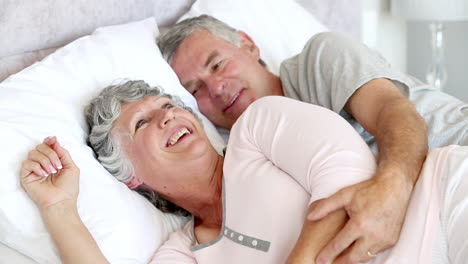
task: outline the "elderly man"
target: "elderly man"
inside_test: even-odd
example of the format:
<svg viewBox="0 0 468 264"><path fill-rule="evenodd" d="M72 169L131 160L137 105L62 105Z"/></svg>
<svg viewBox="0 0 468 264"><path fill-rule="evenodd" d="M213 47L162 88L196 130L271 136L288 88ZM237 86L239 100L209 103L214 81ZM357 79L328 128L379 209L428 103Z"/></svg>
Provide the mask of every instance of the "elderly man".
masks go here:
<svg viewBox="0 0 468 264"><path fill-rule="evenodd" d="M158 43L163 55L175 71L184 87L195 96L202 113L218 126L229 129L250 104L263 96L274 95L285 96L328 108L338 113L352 124L378 156L378 169L373 178L342 190L330 197L317 203L308 219L316 221L340 208L345 208L350 218L348 224L341 229L332 241L325 246L317 258L317 263L327 263L334 259L344 263L356 263L394 245L398 239L410 197L429 147L433 148L453 144L468 145L468 105L450 96L434 90L414 78L391 69L388 63L376 52L361 44L336 33L320 33L311 38L301 53L282 62L279 77L271 73L261 59L259 49L247 33L237 30L214 18L205 15L180 22L159 38ZM429 143L425 120L429 125Z"/></svg>

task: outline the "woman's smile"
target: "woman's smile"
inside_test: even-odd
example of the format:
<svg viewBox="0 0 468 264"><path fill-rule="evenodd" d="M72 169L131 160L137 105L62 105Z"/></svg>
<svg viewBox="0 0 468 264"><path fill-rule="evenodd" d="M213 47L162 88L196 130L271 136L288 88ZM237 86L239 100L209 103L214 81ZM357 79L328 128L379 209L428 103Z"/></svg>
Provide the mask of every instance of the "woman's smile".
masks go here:
<svg viewBox="0 0 468 264"><path fill-rule="evenodd" d="M173 129L171 135L167 141L166 146L166 147L170 147L175 145L182 141L193 134L193 130L185 126L181 125L179 125Z"/></svg>

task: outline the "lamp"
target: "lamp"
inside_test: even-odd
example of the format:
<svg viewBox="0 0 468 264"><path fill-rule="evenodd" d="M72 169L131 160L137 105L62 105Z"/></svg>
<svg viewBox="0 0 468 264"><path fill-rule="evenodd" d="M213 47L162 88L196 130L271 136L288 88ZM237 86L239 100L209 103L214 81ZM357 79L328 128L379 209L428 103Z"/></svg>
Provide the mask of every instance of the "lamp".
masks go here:
<svg viewBox="0 0 468 264"><path fill-rule="evenodd" d="M447 74L444 63L444 55L443 50L444 42L443 33L445 28L442 22L445 21L449 21L468 20L468 0L392 0L391 5L391 10L392 14L403 17L409 20L421 20L430 21L430 27L432 38L432 61L428 68L426 78L428 83L432 85L437 89L442 90L447 80Z"/></svg>

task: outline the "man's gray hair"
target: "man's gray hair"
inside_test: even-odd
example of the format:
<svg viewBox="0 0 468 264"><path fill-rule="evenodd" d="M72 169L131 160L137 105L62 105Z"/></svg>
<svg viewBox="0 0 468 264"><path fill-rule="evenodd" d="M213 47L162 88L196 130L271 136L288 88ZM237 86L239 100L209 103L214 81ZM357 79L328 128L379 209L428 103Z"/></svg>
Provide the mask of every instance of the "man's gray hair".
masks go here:
<svg viewBox="0 0 468 264"><path fill-rule="evenodd" d="M89 144L93 149L102 165L117 179L126 184L131 181L134 174L134 170L133 166L122 150L119 135L113 127L114 122L121 113L121 104L126 103L135 102L147 96L162 96L170 98L177 105L193 113L191 109L185 106L179 98L163 93L162 89L158 87L152 87L143 81L127 81L120 84L108 86L102 90L100 94L92 100L85 110L86 119L90 129L88 140ZM141 186L134 190L147 198L158 208L165 212L169 212L181 215L187 215L188 212L174 204L161 198L151 189L145 186Z"/></svg>
<svg viewBox="0 0 468 264"><path fill-rule="evenodd" d="M202 15L200 16L186 19L174 25L166 32L157 38L157 43L164 58L170 63L172 62L173 55L182 42L193 33L200 30L206 30L216 37L224 40L236 46L240 46L239 35L238 30L211 16L207 15Z"/></svg>
<svg viewBox="0 0 468 264"><path fill-rule="evenodd" d="M170 64L177 49L185 39L195 32L201 30L206 30L216 37L226 41L238 47L240 47L239 31L223 22L209 15L202 15L200 16L186 19L172 26L169 30L162 34L157 39L157 44L165 60ZM266 67L264 61L260 59L259 62L262 66Z"/></svg>

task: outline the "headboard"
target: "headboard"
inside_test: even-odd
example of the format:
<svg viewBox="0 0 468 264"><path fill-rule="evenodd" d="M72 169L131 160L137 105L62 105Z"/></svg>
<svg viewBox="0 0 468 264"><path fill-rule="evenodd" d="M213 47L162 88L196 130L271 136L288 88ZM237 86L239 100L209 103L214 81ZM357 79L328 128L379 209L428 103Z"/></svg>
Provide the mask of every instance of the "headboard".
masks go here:
<svg viewBox="0 0 468 264"><path fill-rule="evenodd" d="M159 26L164 27L173 24L182 14L188 10L195 0L102 0L98 1L92 0L0 0L0 57L0 81L39 60L51 53L57 48L91 32L98 27L108 25L119 24L154 16ZM358 39L360 35L360 0L296 0L332 31L344 32Z"/></svg>

